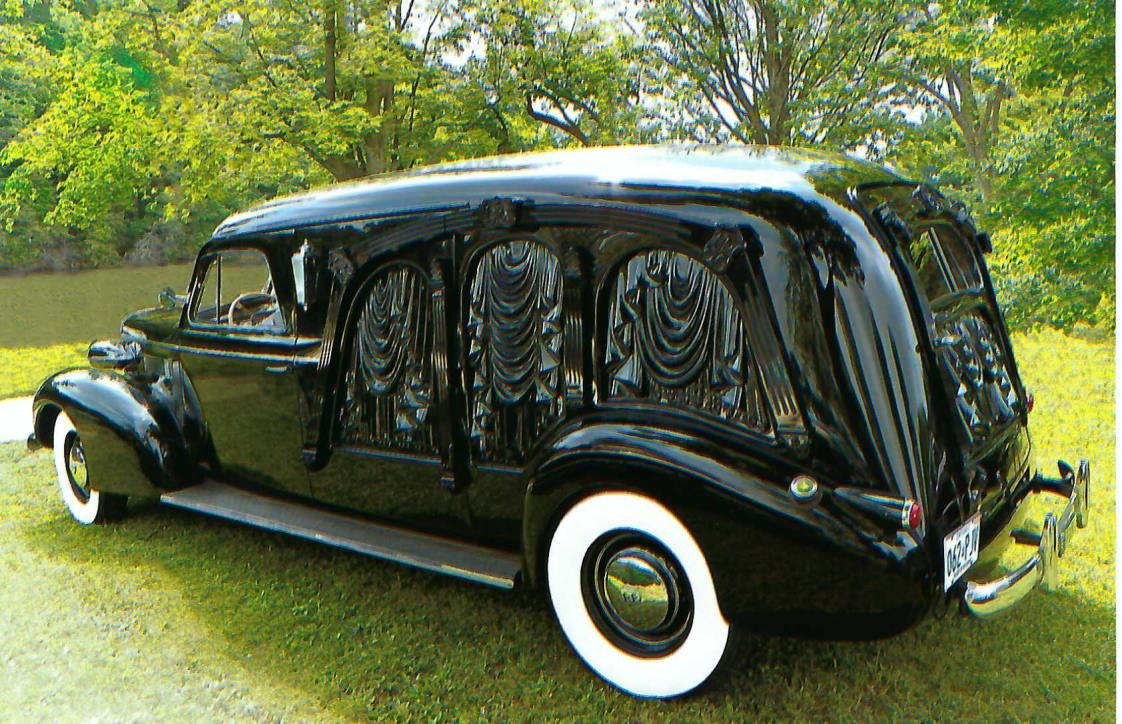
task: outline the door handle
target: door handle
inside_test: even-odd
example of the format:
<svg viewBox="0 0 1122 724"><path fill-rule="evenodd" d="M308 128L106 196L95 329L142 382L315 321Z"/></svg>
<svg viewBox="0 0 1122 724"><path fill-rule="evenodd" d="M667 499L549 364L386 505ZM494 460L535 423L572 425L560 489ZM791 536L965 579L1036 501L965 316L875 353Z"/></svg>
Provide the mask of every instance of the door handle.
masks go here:
<svg viewBox="0 0 1122 724"><path fill-rule="evenodd" d="M264 370L267 374L271 374L275 375L286 374L292 371L292 367L289 365L271 365L265 367Z"/></svg>

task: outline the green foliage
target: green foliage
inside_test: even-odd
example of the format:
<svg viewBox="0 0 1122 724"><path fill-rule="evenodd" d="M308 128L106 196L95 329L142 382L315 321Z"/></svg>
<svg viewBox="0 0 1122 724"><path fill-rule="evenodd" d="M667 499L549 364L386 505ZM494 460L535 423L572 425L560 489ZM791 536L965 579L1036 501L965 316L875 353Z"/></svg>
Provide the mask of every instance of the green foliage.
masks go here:
<svg viewBox="0 0 1122 724"><path fill-rule="evenodd" d="M4 149L2 162L16 166L4 184L0 200L0 212L8 216L10 230L14 224L14 212L26 204L37 205L48 199L53 203L42 219L46 224L79 231L85 257L94 264L118 256L122 250L115 246L133 215L148 202L149 181L155 171L157 134L155 115L131 68L120 66L111 52L102 57L86 58L68 51L58 61L71 70L61 80L62 86L55 101L35 123L35 133L22 134ZM65 180L52 185L53 178Z"/></svg>
<svg viewBox="0 0 1122 724"><path fill-rule="evenodd" d="M910 91L911 100L929 111L920 124L906 127L891 155L896 163L919 178L935 181L972 203L982 225L992 231L995 251L991 264L1012 325L1023 327L1041 324L1066 326L1085 321L1114 328L1114 19L1111 5L1093 0L1064 3L1023 3L1000 0L958 0L940 3L937 11L914 14L901 41L907 61L896 76Z"/></svg>
<svg viewBox="0 0 1122 724"><path fill-rule="evenodd" d="M1111 5L1098 0L1030 4L1011 0L945 0L935 3L840 0L646 0L615 12L589 0L439 0L364 0L300 3L287 0L121 0L73 3L10 0L0 5L0 269L113 265L142 245L162 260L189 256L224 215L261 200L326 183L435 162L541 148L676 139L811 144L878 157L969 202L996 244L992 263L1014 325L1095 323L1113 327L1114 167L1114 19Z"/></svg>
<svg viewBox="0 0 1122 724"><path fill-rule="evenodd" d="M544 142L559 145L595 145L643 140L638 103L641 59L635 38L609 29L582 0L555 3L538 0L517 0L506 3L478 2L467 8L465 27L469 29L468 43L482 47L463 67L472 90L479 94L502 151L521 150Z"/></svg>

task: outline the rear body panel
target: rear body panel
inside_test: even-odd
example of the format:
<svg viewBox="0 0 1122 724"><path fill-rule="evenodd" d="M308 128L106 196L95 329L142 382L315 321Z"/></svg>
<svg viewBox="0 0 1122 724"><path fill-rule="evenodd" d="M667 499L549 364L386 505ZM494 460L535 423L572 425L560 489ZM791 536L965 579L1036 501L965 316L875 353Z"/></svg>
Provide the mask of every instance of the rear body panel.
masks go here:
<svg viewBox="0 0 1122 724"><path fill-rule="evenodd" d="M1030 476L1031 444L1027 424L1026 396L1016 366L1012 347L986 268L982 245L968 216L926 187L908 184L874 185L860 189L855 195L897 261L901 279L908 290L916 330L923 339L922 352L933 387L941 429L931 440L937 456L945 460L945 470L931 490L930 517L940 536L956 528L973 515L981 512L983 544L999 536L1014 511L1018 490L1027 484Z"/></svg>

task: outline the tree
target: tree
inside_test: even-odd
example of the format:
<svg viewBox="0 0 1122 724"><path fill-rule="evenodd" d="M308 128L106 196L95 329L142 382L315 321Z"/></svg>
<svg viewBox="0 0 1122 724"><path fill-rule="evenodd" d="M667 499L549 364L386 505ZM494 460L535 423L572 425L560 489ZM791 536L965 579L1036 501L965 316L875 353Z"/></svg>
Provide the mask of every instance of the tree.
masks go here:
<svg viewBox="0 0 1122 724"><path fill-rule="evenodd" d="M476 4L469 9L470 46L478 48L464 65L470 84L480 95L496 129L500 149L513 150L533 143L540 123L549 130L553 144L564 145L570 143L586 146L643 139L639 101L640 52L631 33L613 31L582 0L554 3L541 0L515 0L503 3L489 2Z"/></svg>
<svg viewBox="0 0 1122 724"><path fill-rule="evenodd" d="M858 145L868 130L868 122L884 100L877 85L880 67L890 58L898 13L891 2L844 0L651 0L642 13L654 66L658 67L667 120L676 132L700 141L716 139L762 144L823 144L841 147Z"/></svg>
<svg viewBox="0 0 1122 724"><path fill-rule="evenodd" d="M1113 326L1113 171L1114 78L1113 73L1113 16L1107 3L1084 0L1059 5L1027 4L1002 0L950 0L918 11L902 34L901 43L906 59L895 78L904 83L914 104L927 110L922 122L907 128L893 151L893 160L918 177L936 181L960 195L972 197L983 224L992 230L995 241L994 269L999 290L1009 302L1009 318L1016 324L1046 323L1066 326L1078 321L1096 320Z"/></svg>
<svg viewBox="0 0 1122 724"><path fill-rule="evenodd" d="M960 145L968 165L970 180L982 203L987 205L993 200L995 168L993 155L1001 132L1002 114L1015 91L1007 72L991 61L999 38L999 20L992 8L978 2L953 0L947 2L918 5L908 16L899 37L901 62L888 72L899 84L908 105L924 109L934 114L944 114L954 123L956 140Z"/></svg>

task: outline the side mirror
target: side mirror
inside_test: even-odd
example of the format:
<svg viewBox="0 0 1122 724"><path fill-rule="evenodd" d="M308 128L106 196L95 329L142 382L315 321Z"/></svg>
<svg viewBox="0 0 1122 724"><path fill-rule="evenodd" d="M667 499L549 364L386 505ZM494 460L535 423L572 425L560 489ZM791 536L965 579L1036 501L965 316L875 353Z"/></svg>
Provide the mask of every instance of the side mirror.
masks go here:
<svg viewBox="0 0 1122 724"><path fill-rule="evenodd" d="M186 296L177 294L174 291L171 287L167 287L158 294L158 302L161 309L170 311L186 304Z"/></svg>

